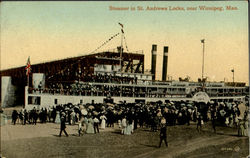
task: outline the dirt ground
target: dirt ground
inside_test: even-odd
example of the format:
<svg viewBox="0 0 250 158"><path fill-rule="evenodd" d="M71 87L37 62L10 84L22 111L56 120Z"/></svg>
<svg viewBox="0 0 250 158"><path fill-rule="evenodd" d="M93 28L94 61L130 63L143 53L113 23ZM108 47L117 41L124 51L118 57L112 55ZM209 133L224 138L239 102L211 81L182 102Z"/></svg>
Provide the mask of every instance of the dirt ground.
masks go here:
<svg viewBox="0 0 250 158"><path fill-rule="evenodd" d="M248 137L237 137L237 129L225 127L217 127L217 134L213 133L210 123L205 125L202 132L198 134L194 123L189 126L185 125L168 127L167 132L169 147L167 148L163 142L161 148L158 148L159 140L159 132L151 132L148 128L138 129L131 135L121 135L118 127L110 128L101 131L97 134L85 134L80 137L77 134L78 125L67 125L66 131L67 131L70 137L66 137L63 133L62 137L58 137L60 126L59 124L50 123L33 125L23 125L19 124L15 125L11 125L9 120L8 124L1 127L1 151L2 157L11 158L18 158L63 157L67 158L72 157L96 158L94 157L113 158L126 158L130 157L139 158L150 158L154 157L161 158L170 158L174 157L178 158L189 157L191 158L206 157L210 158L215 157L221 157L246 158L249 153L249 142Z"/></svg>

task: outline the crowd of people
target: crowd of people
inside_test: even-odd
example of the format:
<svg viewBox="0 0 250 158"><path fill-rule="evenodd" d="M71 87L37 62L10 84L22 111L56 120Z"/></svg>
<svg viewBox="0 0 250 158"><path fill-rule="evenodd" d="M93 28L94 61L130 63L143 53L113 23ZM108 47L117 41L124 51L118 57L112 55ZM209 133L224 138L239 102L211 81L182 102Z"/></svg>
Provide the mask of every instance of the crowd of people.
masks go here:
<svg viewBox="0 0 250 158"><path fill-rule="evenodd" d="M96 74L98 75L94 75L87 77L85 82L90 82L107 83L115 83L119 84L122 83L124 84L137 83L137 78L135 77L130 77L118 76L114 74Z"/></svg>
<svg viewBox="0 0 250 158"><path fill-rule="evenodd" d="M99 133L99 128L103 130L107 127L114 127L115 123L119 127L121 134L130 135L138 128L149 128L152 132L161 131L163 119L165 120L165 126L190 125L191 121L197 124L197 129L200 133L202 126L209 121L211 121L214 132L216 132L216 126L220 126L237 127L239 136L246 136L248 127L248 115L247 110L242 113L239 108L240 102L235 102L229 103L217 102L201 103L189 101L186 102L182 101L177 101L164 103L160 102L142 103L124 103L116 104L112 103L102 104L98 104L74 105L70 103L69 104L53 106L48 108L36 109L29 110L23 109L19 112L13 109L12 118L12 122L14 125L18 122L23 125L28 124L35 124L39 121L41 123L51 122L61 124L61 130L59 136L64 131L65 135L68 135L65 130L66 124L71 125L78 124L78 133L80 137L84 133L88 134L95 133Z"/></svg>
<svg viewBox="0 0 250 158"><path fill-rule="evenodd" d="M34 108L35 109L30 110L22 109L19 113L17 110L13 110L12 115L12 122L15 126L16 123L24 124L22 125L29 124L34 124L36 125L38 119L40 122L41 123L52 122L51 118L52 119L54 115L54 111L48 111L47 108L43 108L40 110L38 110Z"/></svg>

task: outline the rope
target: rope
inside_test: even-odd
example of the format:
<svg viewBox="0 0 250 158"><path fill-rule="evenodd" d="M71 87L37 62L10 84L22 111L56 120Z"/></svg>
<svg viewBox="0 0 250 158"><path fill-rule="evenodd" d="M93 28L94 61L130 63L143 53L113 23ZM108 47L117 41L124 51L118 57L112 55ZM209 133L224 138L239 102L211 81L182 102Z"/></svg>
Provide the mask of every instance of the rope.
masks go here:
<svg viewBox="0 0 250 158"><path fill-rule="evenodd" d="M114 38L120 34L121 33L118 33L114 35L107 40L100 46L95 49L95 50L90 53L91 54L95 52L102 47L112 40Z"/></svg>

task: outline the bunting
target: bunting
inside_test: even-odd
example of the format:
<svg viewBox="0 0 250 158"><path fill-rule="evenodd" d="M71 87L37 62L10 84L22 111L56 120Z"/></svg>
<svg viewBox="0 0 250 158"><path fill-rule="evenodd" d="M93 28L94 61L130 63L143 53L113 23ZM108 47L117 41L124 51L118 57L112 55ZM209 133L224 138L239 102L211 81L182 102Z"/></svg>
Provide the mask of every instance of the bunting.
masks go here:
<svg viewBox="0 0 250 158"><path fill-rule="evenodd" d="M107 40L101 45L95 49L95 50L91 52L91 54L95 52L105 45L109 42L114 38L120 34L118 33L114 35Z"/></svg>
<svg viewBox="0 0 250 158"><path fill-rule="evenodd" d="M119 23L118 24L123 28L123 24Z"/></svg>
<svg viewBox="0 0 250 158"><path fill-rule="evenodd" d="M121 31L124 35L123 24L119 23L118 23L121 27Z"/></svg>

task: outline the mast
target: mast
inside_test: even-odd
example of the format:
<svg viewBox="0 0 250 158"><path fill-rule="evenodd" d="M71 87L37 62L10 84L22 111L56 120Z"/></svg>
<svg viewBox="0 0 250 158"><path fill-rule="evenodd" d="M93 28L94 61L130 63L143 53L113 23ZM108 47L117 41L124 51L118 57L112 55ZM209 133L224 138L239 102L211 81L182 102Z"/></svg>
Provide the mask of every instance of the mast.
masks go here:
<svg viewBox="0 0 250 158"><path fill-rule="evenodd" d="M119 23L118 23L121 27L121 44L120 57L120 72L122 72L122 59L123 47L123 43L124 33L123 28L123 24Z"/></svg>
<svg viewBox="0 0 250 158"><path fill-rule="evenodd" d="M122 73L122 60L123 46L123 31L121 28L121 44L120 57L120 70Z"/></svg>

